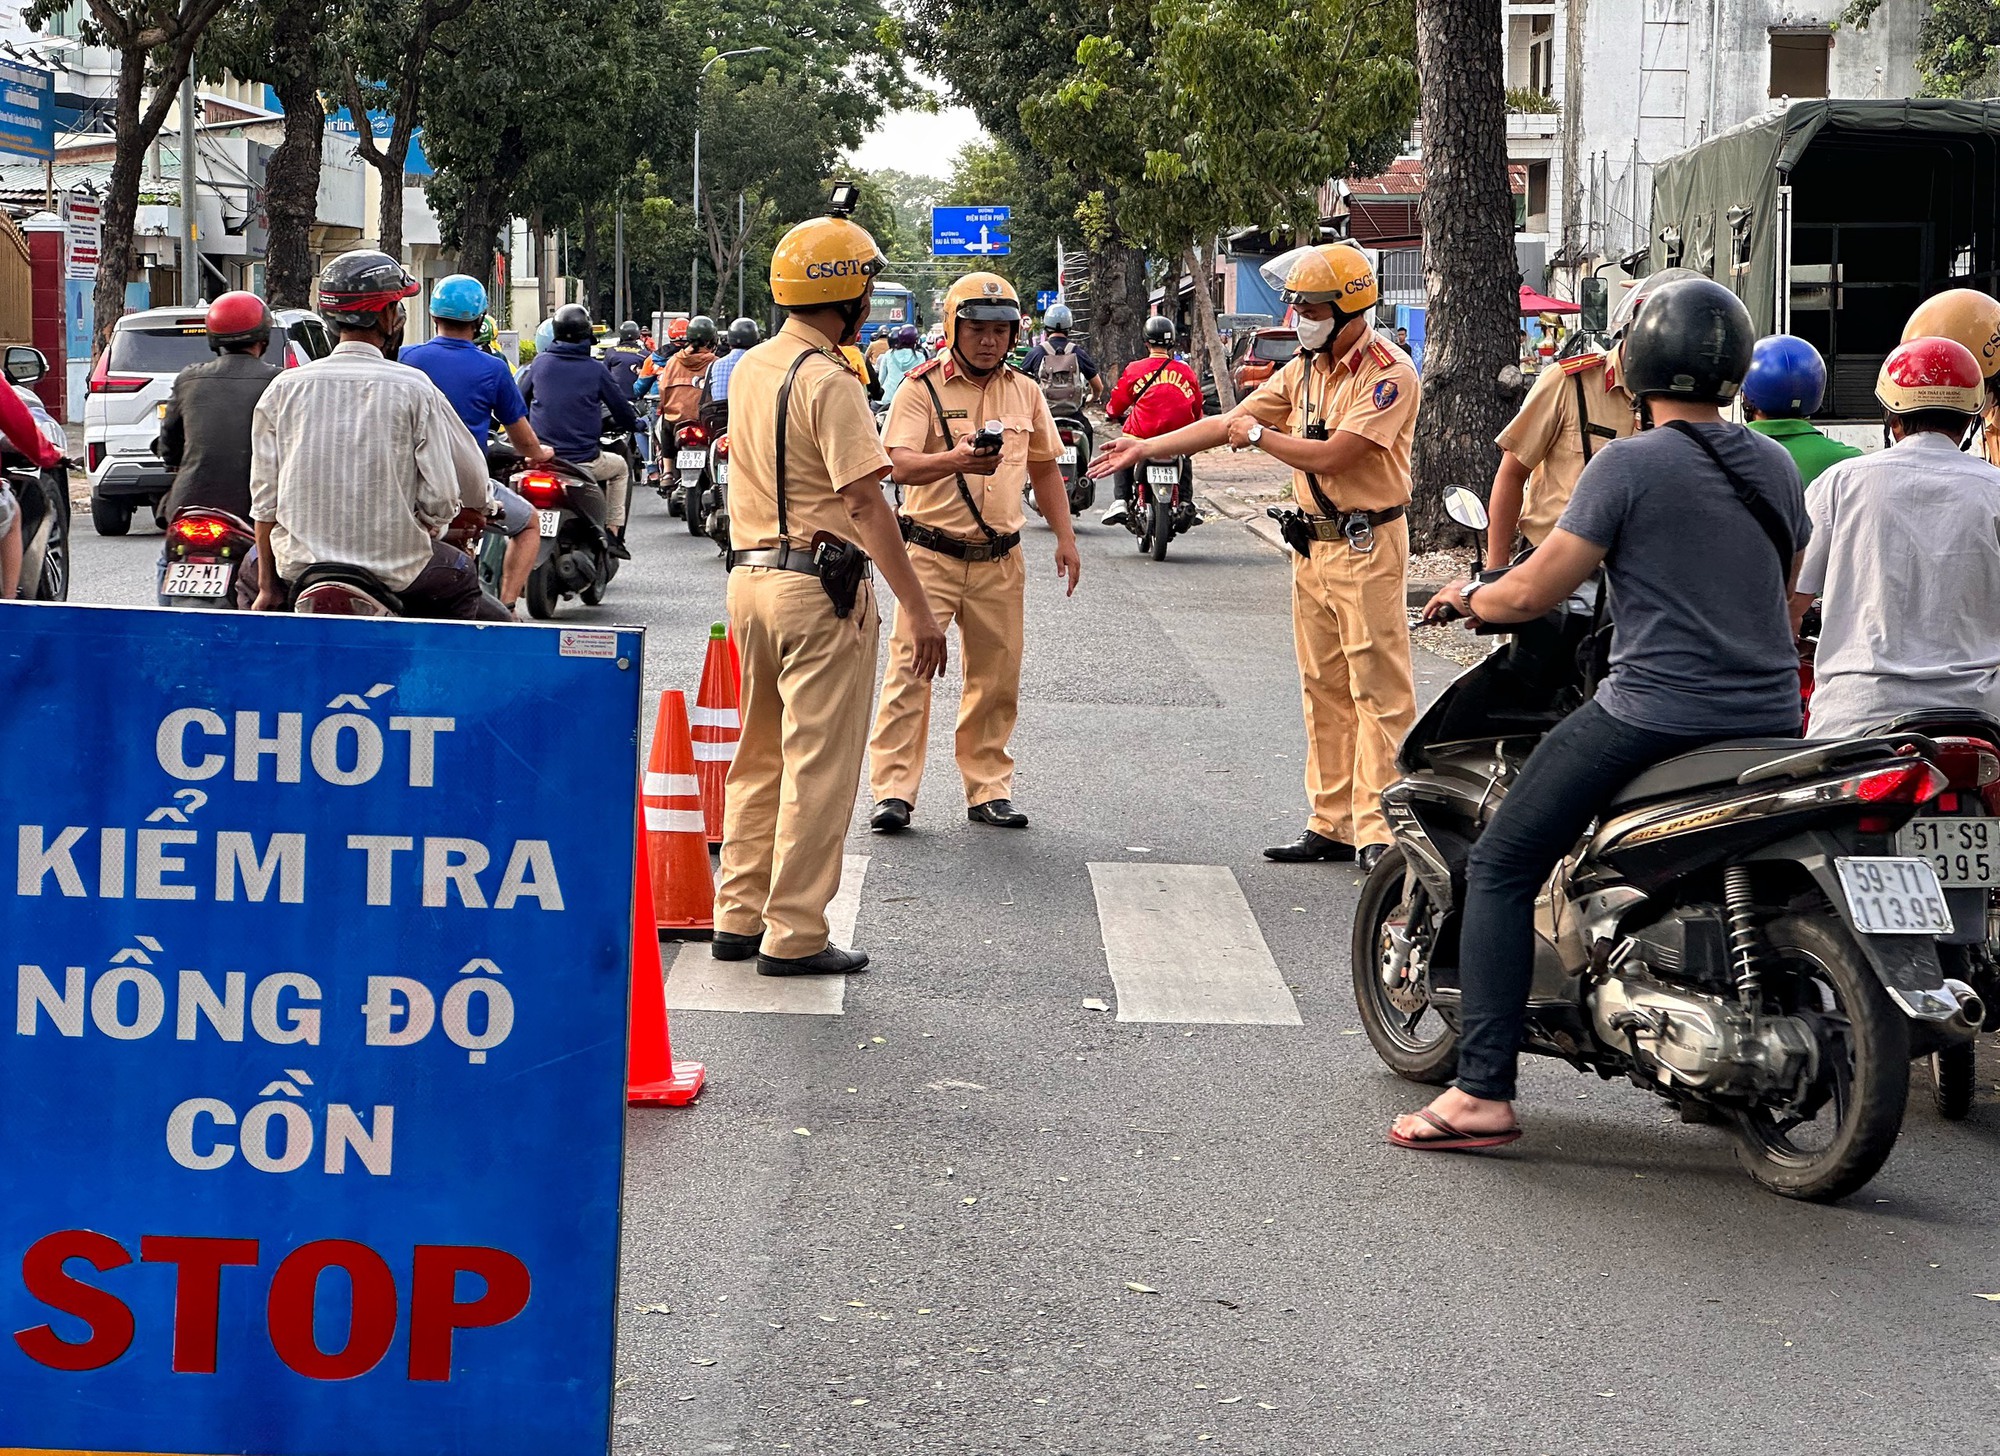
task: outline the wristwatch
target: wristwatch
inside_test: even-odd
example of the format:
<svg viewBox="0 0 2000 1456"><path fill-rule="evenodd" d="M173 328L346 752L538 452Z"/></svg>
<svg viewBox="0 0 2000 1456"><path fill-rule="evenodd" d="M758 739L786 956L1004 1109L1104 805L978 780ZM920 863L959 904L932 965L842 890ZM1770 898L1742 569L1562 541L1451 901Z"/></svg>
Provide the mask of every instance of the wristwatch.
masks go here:
<svg viewBox="0 0 2000 1456"><path fill-rule="evenodd" d="M1253 447L1259 447L1264 433L1264 428L1261 423L1253 423L1249 428L1246 434L1246 443Z"/></svg>
<svg viewBox="0 0 2000 1456"><path fill-rule="evenodd" d="M1461 609L1468 615L1473 615L1472 599L1477 590L1481 589L1489 583L1483 580L1474 579L1469 581L1460 591L1460 601Z"/></svg>

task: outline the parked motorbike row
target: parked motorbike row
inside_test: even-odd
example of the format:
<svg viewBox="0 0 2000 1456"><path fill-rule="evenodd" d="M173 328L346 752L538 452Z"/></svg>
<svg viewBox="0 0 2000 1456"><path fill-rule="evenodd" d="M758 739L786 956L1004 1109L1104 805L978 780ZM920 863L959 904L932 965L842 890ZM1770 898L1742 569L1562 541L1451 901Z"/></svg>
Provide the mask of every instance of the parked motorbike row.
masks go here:
<svg viewBox="0 0 2000 1456"><path fill-rule="evenodd" d="M1760 1185L1788 1197L1830 1202L1863 1187L1889 1157L1904 1118L1910 1060L1927 1058L1938 1112L1962 1119L1972 1106L1975 1035L2000 1024L2000 723L1977 715L1913 714L1874 736L1848 740L1757 739L1722 742L1656 765L1634 778L1549 882L1538 904L1536 958L1525 1048L1606 1079L1623 1076L1673 1105L1685 1121L1730 1125L1741 1165ZM1364 885L1350 947L1355 994L1367 1033L1381 1059L1406 1079L1439 1085L1455 1075L1458 1045L1458 920L1470 850L1539 739L1593 693L1606 660L1610 625L1600 579L1541 620L1481 630L1512 639L1457 679L1417 722L1398 754L1403 777L1383 795L1394 841ZM1447 508L1459 523L1483 530L1485 512L1471 492L1453 492Z"/></svg>

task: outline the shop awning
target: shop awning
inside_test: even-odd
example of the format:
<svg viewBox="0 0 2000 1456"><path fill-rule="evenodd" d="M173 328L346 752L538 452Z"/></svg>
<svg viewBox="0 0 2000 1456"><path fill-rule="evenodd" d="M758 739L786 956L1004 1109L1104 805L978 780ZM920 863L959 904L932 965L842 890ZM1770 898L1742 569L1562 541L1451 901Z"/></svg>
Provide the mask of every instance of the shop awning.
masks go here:
<svg viewBox="0 0 2000 1456"><path fill-rule="evenodd" d="M1519 291L1520 301L1519 314L1524 317L1543 314L1580 314L1582 310L1579 304L1553 298L1535 291L1526 285L1522 285Z"/></svg>

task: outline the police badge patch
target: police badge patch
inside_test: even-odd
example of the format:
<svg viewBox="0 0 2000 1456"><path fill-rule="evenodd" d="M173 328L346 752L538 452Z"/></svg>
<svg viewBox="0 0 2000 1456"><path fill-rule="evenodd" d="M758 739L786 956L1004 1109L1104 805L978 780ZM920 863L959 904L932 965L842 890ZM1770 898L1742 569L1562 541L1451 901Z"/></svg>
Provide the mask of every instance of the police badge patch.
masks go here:
<svg viewBox="0 0 2000 1456"><path fill-rule="evenodd" d="M1373 391L1373 404L1379 410L1388 409L1398 397L1398 388L1394 381L1385 379L1377 383Z"/></svg>

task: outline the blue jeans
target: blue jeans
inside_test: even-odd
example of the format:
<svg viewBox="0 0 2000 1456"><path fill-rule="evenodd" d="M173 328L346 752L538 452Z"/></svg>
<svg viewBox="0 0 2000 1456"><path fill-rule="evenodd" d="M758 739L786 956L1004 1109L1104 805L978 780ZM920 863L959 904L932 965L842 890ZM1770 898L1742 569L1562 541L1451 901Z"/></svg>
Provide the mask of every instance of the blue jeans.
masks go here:
<svg viewBox="0 0 2000 1456"><path fill-rule="evenodd" d="M1461 933L1462 1002L1458 1074L1453 1085L1474 1097L1511 1101L1515 1095L1516 1068L1531 987L1535 948L1534 901L1548 876L1619 789L1647 767L1738 733L1685 736L1626 724L1591 701L1560 722L1536 748L1470 852Z"/></svg>

